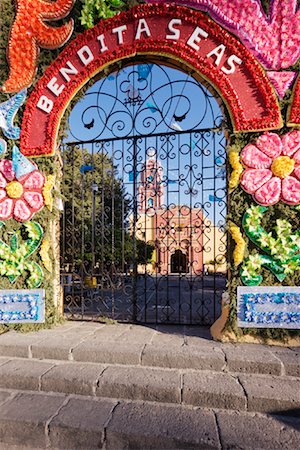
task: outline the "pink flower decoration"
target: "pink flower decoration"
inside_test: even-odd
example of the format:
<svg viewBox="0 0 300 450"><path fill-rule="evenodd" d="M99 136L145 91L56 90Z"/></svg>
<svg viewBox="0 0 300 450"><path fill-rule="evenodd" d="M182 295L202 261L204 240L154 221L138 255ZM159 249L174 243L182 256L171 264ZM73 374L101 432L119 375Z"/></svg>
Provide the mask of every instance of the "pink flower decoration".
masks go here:
<svg viewBox="0 0 300 450"><path fill-rule="evenodd" d="M12 161L8 160L0 160L0 220L7 220L13 217L16 221L23 222L29 220L33 215L44 206L44 199L42 193L42 189L45 182L45 178L43 174L37 170L35 170L17 180L12 167Z"/></svg>
<svg viewBox="0 0 300 450"><path fill-rule="evenodd" d="M294 130L282 136L272 133L265 133L256 140L255 145L249 144L241 151L241 160L246 169L243 173L241 180L241 185L246 192L253 195L254 200L259 204L265 206L270 206L275 204L281 200L285 203L292 205L300 205L300 131Z"/></svg>

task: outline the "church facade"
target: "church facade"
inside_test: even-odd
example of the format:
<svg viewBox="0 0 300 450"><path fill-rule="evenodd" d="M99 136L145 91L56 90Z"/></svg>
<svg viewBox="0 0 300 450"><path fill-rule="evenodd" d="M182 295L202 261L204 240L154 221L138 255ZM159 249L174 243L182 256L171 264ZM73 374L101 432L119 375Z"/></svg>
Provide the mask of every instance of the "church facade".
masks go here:
<svg viewBox="0 0 300 450"><path fill-rule="evenodd" d="M140 175L140 180L138 188L138 216L134 227L131 217L131 232L139 239L153 245L155 249L152 256L152 260L147 264L147 273L156 273L165 275L178 273L196 275L215 271L226 272L226 266L223 255L219 254L222 246L222 238L224 234L205 217L201 208L197 208L172 203L168 198L168 180L165 176L162 165L153 149L149 154ZM138 272L144 272L144 267L140 266Z"/></svg>

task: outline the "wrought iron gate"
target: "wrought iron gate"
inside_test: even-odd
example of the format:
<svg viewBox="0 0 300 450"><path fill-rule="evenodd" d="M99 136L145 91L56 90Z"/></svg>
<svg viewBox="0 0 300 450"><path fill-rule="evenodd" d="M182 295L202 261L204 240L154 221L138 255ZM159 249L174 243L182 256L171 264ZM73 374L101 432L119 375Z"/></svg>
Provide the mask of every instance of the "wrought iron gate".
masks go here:
<svg viewBox="0 0 300 450"><path fill-rule="evenodd" d="M96 83L81 102L77 104L70 119L70 130L74 141L62 145L64 214L62 218L61 277L64 293L65 312L71 319L100 319L105 316L118 320L151 323L211 324L220 314L220 299L226 283L226 239L225 226L226 204L226 169L224 125L217 102L204 86L189 75L182 79L182 72L159 65L147 63L134 65L113 73Z"/></svg>

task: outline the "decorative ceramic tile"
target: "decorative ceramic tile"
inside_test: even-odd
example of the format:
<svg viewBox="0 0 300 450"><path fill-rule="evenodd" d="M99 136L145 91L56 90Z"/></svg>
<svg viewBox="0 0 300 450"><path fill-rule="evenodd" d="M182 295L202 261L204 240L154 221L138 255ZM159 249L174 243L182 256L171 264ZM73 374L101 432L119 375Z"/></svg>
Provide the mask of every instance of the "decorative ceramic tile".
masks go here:
<svg viewBox="0 0 300 450"><path fill-rule="evenodd" d="M29 290L24 290L0 290L0 323L44 323L45 319L45 290L41 289Z"/></svg>
<svg viewBox="0 0 300 450"><path fill-rule="evenodd" d="M237 291L238 303L238 326L248 328L252 327L257 328L279 328L300 329L300 287L266 286L249 287L238 287Z"/></svg>

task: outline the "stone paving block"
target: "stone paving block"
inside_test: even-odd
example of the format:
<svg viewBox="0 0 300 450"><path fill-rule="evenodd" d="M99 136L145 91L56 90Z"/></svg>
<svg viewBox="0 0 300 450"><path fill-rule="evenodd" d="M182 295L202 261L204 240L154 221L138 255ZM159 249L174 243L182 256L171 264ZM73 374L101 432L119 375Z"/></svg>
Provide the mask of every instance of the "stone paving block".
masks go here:
<svg viewBox="0 0 300 450"><path fill-rule="evenodd" d="M11 392L7 391L0 391L0 406L10 398L11 394Z"/></svg>
<svg viewBox="0 0 300 450"><path fill-rule="evenodd" d="M281 363L271 352L267 346L252 344L223 344L222 348L226 355L227 363L227 369L231 372L258 373L264 374L281 375Z"/></svg>
<svg viewBox="0 0 300 450"><path fill-rule="evenodd" d="M39 390L39 381L40 377L52 367L53 367L53 363L51 363L29 359L13 359L4 365L0 366L0 387L8 389L31 390Z"/></svg>
<svg viewBox="0 0 300 450"><path fill-rule="evenodd" d="M95 338L111 341L112 340L117 340L125 333L130 329L130 325L128 324L107 324L95 331Z"/></svg>
<svg viewBox="0 0 300 450"><path fill-rule="evenodd" d="M41 332L35 332L24 334L11 331L0 335L0 356L8 356L21 357L28 358L30 353L29 348L32 344L45 340L45 335Z"/></svg>
<svg viewBox="0 0 300 450"><path fill-rule="evenodd" d="M186 404L211 408L218 408L242 410L246 410L246 399L242 388L238 381L229 374L217 372L203 371L197 372L189 372L183 374L183 402Z"/></svg>
<svg viewBox="0 0 300 450"><path fill-rule="evenodd" d="M99 331L99 330L104 328L107 326L106 324L92 321L88 322L89 321L79 321L81 322L73 321L69 321L66 323L72 325L72 328L77 327L75 328L80 328L90 332L90 331L95 332Z"/></svg>
<svg viewBox="0 0 300 450"><path fill-rule="evenodd" d="M41 448L45 448L46 444L45 433L45 426L47 422L59 409L65 400L65 396L51 396L38 393L30 394L25 393L18 395L10 401L1 406L0 411L0 442L17 445L19 444L26 445L32 448L36 447Z"/></svg>
<svg viewBox="0 0 300 450"><path fill-rule="evenodd" d="M111 421L108 423L106 431L106 450L119 450L123 449L148 450L168 449L172 450L183 449L193 449L197 450L206 449L216 449L220 448L214 415L211 411L203 410L196 410L181 406L171 406L147 403L121 403L114 411Z"/></svg>
<svg viewBox="0 0 300 450"><path fill-rule="evenodd" d="M175 326L168 326L158 325L156 332L154 332L151 343L155 346L156 345L160 345L164 346L168 345L177 348L186 345L186 340L183 331L184 331L183 327Z"/></svg>
<svg viewBox="0 0 300 450"><path fill-rule="evenodd" d="M296 430L299 424L296 419L279 416L275 417L258 414L249 413L234 411L218 411L216 414L219 430L222 449L227 450L237 449L242 450L256 450L260 449L269 450L300 450L300 429Z"/></svg>
<svg viewBox="0 0 300 450"><path fill-rule="evenodd" d="M68 360L70 355L73 348L82 342L85 338L81 335L73 334L66 335L62 336L56 335L48 339L36 344L32 344L32 354L33 358L43 359L47 359Z"/></svg>
<svg viewBox="0 0 300 450"><path fill-rule="evenodd" d="M4 365L5 364L9 361L11 360L8 358L0 357L0 366Z"/></svg>
<svg viewBox="0 0 300 450"><path fill-rule="evenodd" d="M67 404L62 408L57 416L53 418L49 425L49 436L51 444L51 448L70 449L87 449L89 450L101 448L104 438L104 427L111 415L113 409L117 403L116 401L106 400L96 401L92 399L77 399L71 398Z"/></svg>
<svg viewBox="0 0 300 450"><path fill-rule="evenodd" d="M175 348L170 346L149 344L145 348L142 355L142 365L149 366L155 366L173 368L191 369L208 370L221 371L225 364L225 360L223 352L219 349L207 347L182 345Z"/></svg>
<svg viewBox="0 0 300 450"><path fill-rule="evenodd" d="M64 330L58 330L55 334L55 336L62 336L63 338L67 338L67 339L74 336L85 338L93 338L95 333L99 332L99 331L105 327L105 325L103 324L92 323L88 323L84 326L83 327L80 323L77 325Z"/></svg>
<svg viewBox="0 0 300 450"><path fill-rule="evenodd" d="M184 329L184 334L188 339L188 341L190 337L198 337L207 342L211 341L215 343L213 344L219 345L221 345L220 344L213 340L211 336L210 330L210 326L203 326L199 327L195 326L185 326Z"/></svg>
<svg viewBox="0 0 300 450"><path fill-rule="evenodd" d="M287 411L297 408L300 408L300 379L285 377L280 377L264 375L238 375L239 379L245 390L248 400L248 411L268 412Z"/></svg>
<svg viewBox="0 0 300 450"><path fill-rule="evenodd" d="M97 395L103 397L122 398L136 400L143 400L172 403L180 403L180 376L178 372L174 370L163 370L147 368L114 366L106 368L99 381L99 386L97 390Z"/></svg>
<svg viewBox="0 0 300 450"><path fill-rule="evenodd" d="M42 377L41 384L41 389L44 391L60 392L65 393L81 395L94 395L98 379L105 368L105 366L94 364L84 364L72 362L60 364L54 367Z"/></svg>
<svg viewBox="0 0 300 450"><path fill-rule="evenodd" d="M98 338L96 339L90 340L79 345L75 348L72 354L75 361L83 361L113 364L121 364L138 365L140 362L141 354L144 347L144 343L132 343L130 344L122 342L122 343L114 341L104 341Z"/></svg>
<svg viewBox="0 0 300 450"><path fill-rule="evenodd" d="M1 450L40 450L40 448L35 447L34 449L31 445L30 447L22 445L15 445L5 444L1 443ZM55 449L50 449L53 450L57 450Z"/></svg>
<svg viewBox="0 0 300 450"><path fill-rule="evenodd" d="M300 377L300 350L298 351L286 348L281 348L275 347L277 348L272 348L270 349L272 353L280 359L284 366L285 373L286 375L291 376Z"/></svg>
<svg viewBox="0 0 300 450"><path fill-rule="evenodd" d="M204 347L217 349L221 349L221 344L215 341L204 338L200 336L185 336L185 341L187 345L192 347L194 346L199 347Z"/></svg>
<svg viewBox="0 0 300 450"><path fill-rule="evenodd" d="M128 329L123 332L118 338L117 341L120 342L124 343L125 342L129 344L134 343L140 343L144 345L152 340L156 332L153 328L145 326L134 325L130 325Z"/></svg>

